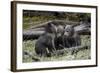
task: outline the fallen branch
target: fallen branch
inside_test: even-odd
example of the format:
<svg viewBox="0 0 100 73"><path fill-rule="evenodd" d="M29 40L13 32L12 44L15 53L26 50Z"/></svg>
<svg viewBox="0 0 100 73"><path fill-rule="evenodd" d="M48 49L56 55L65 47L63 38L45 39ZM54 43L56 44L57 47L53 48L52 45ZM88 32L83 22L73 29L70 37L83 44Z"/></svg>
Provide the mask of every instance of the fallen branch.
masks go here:
<svg viewBox="0 0 100 73"><path fill-rule="evenodd" d="M36 39L46 31L31 31L27 30L29 31L24 31L23 34L23 40L31 40L32 38L32 40Z"/></svg>
<svg viewBox="0 0 100 73"><path fill-rule="evenodd" d="M64 23L60 25L62 25L73 24L74 26L74 28L75 32L76 32L80 35L91 35L91 31L90 24L87 23L86 25L86 23L82 24L79 25L79 22L75 22L62 20L51 20L53 21L49 21L41 24L35 25L28 30L24 30L23 33L23 40L27 40L34 39L32 40L36 39L45 32L45 28L46 24L47 24L54 21L58 23L61 23L59 22Z"/></svg>
<svg viewBox="0 0 100 73"><path fill-rule="evenodd" d="M47 24L52 22L63 23L60 25L72 24L76 25L80 23L78 22L76 22L64 20L49 20L49 21L35 25L29 28L31 29L38 28L45 27L46 24L47 26Z"/></svg>
<svg viewBox="0 0 100 73"><path fill-rule="evenodd" d="M34 56L33 55L33 54L29 52L24 50L23 53L23 54L28 56L32 58L33 61L40 61L40 59Z"/></svg>
<svg viewBox="0 0 100 73"><path fill-rule="evenodd" d="M71 52L73 55L73 53L77 53L79 51L83 49L87 49L90 48L90 45L87 45L83 46L79 46L68 48L67 48L61 50L57 50L54 52L52 53L55 54L60 54L66 52Z"/></svg>

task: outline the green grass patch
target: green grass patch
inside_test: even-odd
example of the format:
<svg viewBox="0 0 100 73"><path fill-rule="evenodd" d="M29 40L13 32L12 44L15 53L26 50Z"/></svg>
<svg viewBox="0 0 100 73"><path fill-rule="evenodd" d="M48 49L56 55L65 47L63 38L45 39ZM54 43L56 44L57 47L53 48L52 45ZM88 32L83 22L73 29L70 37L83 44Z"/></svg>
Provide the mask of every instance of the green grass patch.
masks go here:
<svg viewBox="0 0 100 73"><path fill-rule="evenodd" d="M58 61L67 60L65 61L72 60L82 60L91 59L91 49L89 48L87 49L85 48L77 52L77 55L76 53L72 55L71 52L63 52L65 53L61 55L57 55L50 57L41 57L37 56L34 50L36 40L30 40L26 41L23 41L23 51L27 51L31 53L33 53L31 54L37 58L39 58L41 62L46 61ZM90 45L91 43L90 39L90 35L84 35L86 36L81 36L81 40L82 38L81 43L82 41L81 45ZM34 60L32 59L33 58L27 55L23 55L23 62L25 63L34 62Z"/></svg>

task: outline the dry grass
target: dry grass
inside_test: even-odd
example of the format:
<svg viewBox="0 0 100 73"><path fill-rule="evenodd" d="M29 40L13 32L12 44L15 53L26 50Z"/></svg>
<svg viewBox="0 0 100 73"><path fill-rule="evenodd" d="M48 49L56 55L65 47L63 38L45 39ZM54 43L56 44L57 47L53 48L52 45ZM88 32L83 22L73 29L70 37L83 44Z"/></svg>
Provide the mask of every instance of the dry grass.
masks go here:
<svg viewBox="0 0 100 73"><path fill-rule="evenodd" d="M36 41L37 40L29 40L27 41L23 41L23 51L27 51L33 56L40 59L40 61L56 61L67 60L65 61L72 60L84 60L92 58L91 57L91 49L89 48L87 49L85 48L77 52L77 54L75 53L72 55L70 51L68 52L63 52L65 53L61 55L57 55L50 57L41 57L37 56L34 50L35 45L34 47L34 45ZM82 44L80 45L90 45L91 43L90 39L90 35L84 35L86 36L81 36L82 41L81 39ZM23 53L23 62L27 63L28 62L33 62L36 60L33 60L31 56L25 55Z"/></svg>

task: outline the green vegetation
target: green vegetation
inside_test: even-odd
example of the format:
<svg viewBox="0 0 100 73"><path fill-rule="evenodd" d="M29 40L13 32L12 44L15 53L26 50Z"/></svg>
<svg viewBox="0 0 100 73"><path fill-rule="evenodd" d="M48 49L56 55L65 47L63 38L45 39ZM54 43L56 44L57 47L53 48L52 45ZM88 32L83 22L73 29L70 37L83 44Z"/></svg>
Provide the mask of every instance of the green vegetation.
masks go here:
<svg viewBox="0 0 100 73"><path fill-rule="evenodd" d="M89 48L85 49L87 48L85 48L77 52L77 55L75 52L72 56L71 52L64 52L64 54L62 55L57 55L50 57L41 57L41 58L37 56L34 50L36 40L27 40L29 41L24 41L23 44L23 50L25 50L31 53L32 53L33 56L38 58L42 61L56 61L67 60L65 61L72 60L83 60L90 59L91 58L91 54L90 56L91 52L90 53L91 49ZM81 39L82 44L80 45L87 45L85 44L90 45L91 41L90 40L90 36L88 35L84 35L86 36L81 36L82 41ZM25 55L23 55L23 56L23 62L33 62L35 61L31 59L33 58ZM65 49L66 49L66 48L65 47Z"/></svg>
<svg viewBox="0 0 100 73"><path fill-rule="evenodd" d="M24 10L23 13L23 29L28 29L30 27L38 24L43 23L49 20L56 20L54 19L58 20L56 19L61 20L73 21L78 22L82 20L83 21L89 21L90 23L90 18L91 14L89 13L77 13L73 12L75 13L69 12L55 12L41 11L34 11Z"/></svg>

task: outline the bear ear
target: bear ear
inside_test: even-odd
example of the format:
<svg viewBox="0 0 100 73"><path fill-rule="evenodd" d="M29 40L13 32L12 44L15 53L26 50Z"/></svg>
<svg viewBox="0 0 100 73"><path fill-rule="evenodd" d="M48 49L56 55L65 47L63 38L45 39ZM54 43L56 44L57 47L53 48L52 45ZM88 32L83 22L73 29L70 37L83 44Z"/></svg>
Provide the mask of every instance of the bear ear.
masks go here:
<svg viewBox="0 0 100 73"><path fill-rule="evenodd" d="M67 25L64 25L64 30L66 26Z"/></svg>
<svg viewBox="0 0 100 73"><path fill-rule="evenodd" d="M51 27L51 23L48 23L47 26Z"/></svg>
<svg viewBox="0 0 100 73"><path fill-rule="evenodd" d="M76 25L72 25L72 28L76 27L74 26Z"/></svg>
<svg viewBox="0 0 100 73"><path fill-rule="evenodd" d="M46 26L51 27L55 27L55 24L53 23L48 23L48 25Z"/></svg>
<svg viewBox="0 0 100 73"><path fill-rule="evenodd" d="M48 23L47 26L49 27L53 27L55 25L52 23Z"/></svg>

